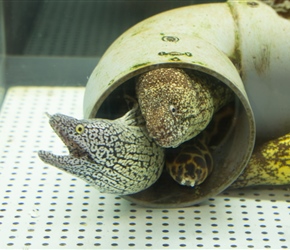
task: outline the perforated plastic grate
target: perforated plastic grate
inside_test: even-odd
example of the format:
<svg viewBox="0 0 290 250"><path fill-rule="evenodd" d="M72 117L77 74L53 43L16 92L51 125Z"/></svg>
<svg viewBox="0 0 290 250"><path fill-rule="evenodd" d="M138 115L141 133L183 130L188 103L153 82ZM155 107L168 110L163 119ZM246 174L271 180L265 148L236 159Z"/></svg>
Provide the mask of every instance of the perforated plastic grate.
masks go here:
<svg viewBox="0 0 290 250"><path fill-rule="evenodd" d="M84 89L77 87L15 87L8 90L0 116L0 134L1 138L0 157L0 248L97 248L124 248L128 249L161 248L268 248L290 248L290 190L286 187L255 188L226 191L222 194L208 200L202 204L188 208L172 209L153 209L143 208L113 195L101 194L96 190L87 185L82 181L45 164L38 159L37 154L38 149L50 150L55 153L64 154L68 152L49 126L45 112L54 113L59 112L82 118L82 101Z"/></svg>

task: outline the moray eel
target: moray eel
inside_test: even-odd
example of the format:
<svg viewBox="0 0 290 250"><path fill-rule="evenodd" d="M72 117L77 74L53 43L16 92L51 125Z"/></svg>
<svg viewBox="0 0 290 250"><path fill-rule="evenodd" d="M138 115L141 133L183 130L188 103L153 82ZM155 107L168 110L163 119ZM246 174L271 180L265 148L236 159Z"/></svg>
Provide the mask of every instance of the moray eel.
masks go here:
<svg viewBox="0 0 290 250"><path fill-rule="evenodd" d="M50 125L68 148L69 155L60 156L44 151L39 151L38 155L43 161L82 179L102 192L124 195L135 193L145 189L152 185L159 177L162 171L164 163L164 150L155 143L153 139L149 137L143 124L142 123L143 119L138 112L139 108L135 107L122 117L115 120L97 119L79 120L62 114L48 115Z"/></svg>
<svg viewBox="0 0 290 250"><path fill-rule="evenodd" d="M137 79L136 92L141 111L144 117L149 135L162 147L176 147L194 137L204 130L211 120L214 113L230 101L233 97L232 91L222 83L216 79L200 72L188 73L181 69L175 68L159 68L143 74Z"/></svg>

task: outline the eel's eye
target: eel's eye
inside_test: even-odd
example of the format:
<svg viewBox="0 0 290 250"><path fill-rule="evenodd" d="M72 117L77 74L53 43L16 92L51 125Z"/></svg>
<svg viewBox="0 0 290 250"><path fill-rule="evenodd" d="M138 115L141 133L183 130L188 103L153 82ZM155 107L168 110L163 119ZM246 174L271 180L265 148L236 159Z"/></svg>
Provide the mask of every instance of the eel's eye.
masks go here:
<svg viewBox="0 0 290 250"><path fill-rule="evenodd" d="M174 105L170 105L169 108L172 114L175 115L177 113L177 109Z"/></svg>
<svg viewBox="0 0 290 250"><path fill-rule="evenodd" d="M82 134L83 133L85 129L83 125L82 124L78 124L76 127L76 129L75 129L78 134Z"/></svg>

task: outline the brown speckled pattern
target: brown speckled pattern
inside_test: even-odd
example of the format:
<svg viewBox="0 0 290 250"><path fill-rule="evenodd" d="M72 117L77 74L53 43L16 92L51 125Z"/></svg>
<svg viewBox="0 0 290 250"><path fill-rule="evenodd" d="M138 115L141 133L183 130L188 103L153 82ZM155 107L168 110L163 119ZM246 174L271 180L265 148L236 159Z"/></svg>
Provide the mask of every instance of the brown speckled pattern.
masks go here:
<svg viewBox="0 0 290 250"><path fill-rule="evenodd" d="M204 74L197 72L190 72L190 75L181 69L175 68L161 68L147 72L141 75L137 80L136 92L141 110L146 122L146 126L150 136L162 147L176 147L182 143L194 137L202 131L207 126L211 119L214 112L218 110L223 105L228 102L232 95L230 90L217 80Z"/></svg>

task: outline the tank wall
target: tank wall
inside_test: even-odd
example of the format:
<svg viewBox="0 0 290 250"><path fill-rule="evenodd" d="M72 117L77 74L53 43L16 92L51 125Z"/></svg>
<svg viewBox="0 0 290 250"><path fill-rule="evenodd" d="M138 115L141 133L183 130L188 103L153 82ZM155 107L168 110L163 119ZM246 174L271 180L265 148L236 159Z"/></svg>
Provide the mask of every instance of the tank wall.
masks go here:
<svg viewBox="0 0 290 250"><path fill-rule="evenodd" d="M24 85L48 85L65 86L70 85L85 86L88 77L104 52L113 41L127 29L143 19L163 11L183 6L200 3L211 2L222 2L220 1L202 1L198 0L192 1L104 1L28 1L5 1L3 5L4 9L7 50L7 86Z"/></svg>
<svg viewBox="0 0 290 250"><path fill-rule="evenodd" d="M4 77L5 53L5 32L4 28L3 11L3 6L1 1L0 4L0 109L4 97L5 89Z"/></svg>

